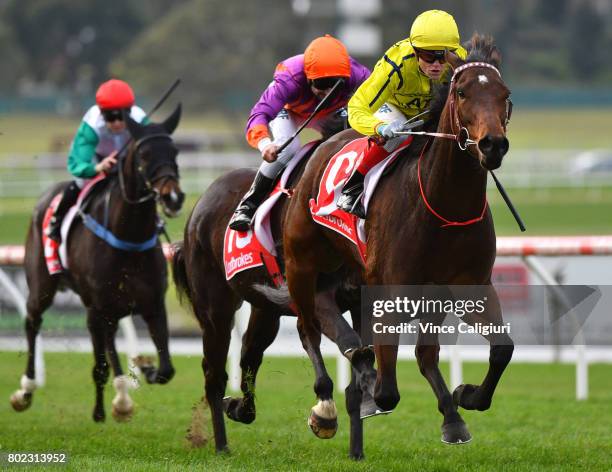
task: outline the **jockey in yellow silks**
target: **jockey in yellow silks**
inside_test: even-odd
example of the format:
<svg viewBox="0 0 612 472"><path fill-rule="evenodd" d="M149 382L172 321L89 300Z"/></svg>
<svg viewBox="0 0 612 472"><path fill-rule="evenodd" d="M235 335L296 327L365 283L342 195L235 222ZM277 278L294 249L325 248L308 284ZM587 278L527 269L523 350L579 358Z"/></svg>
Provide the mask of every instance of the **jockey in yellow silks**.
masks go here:
<svg viewBox="0 0 612 472"><path fill-rule="evenodd" d="M400 145L406 137L394 134L400 131L407 120L427 110L432 99L434 85L441 83L446 75L447 67L444 57L446 51L451 51L464 59L467 54L460 44L458 28L454 19L450 14L439 10L430 10L422 13L415 19L410 32L410 37L391 46L377 63L371 75L358 89L348 103L349 122L352 128L367 136L378 135L388 140L384 146L375 145L371 146L350 179L345 183L342 194L338 201L339 208L365 219L365 212L361 203L361 197L365 174Z"/></svg>

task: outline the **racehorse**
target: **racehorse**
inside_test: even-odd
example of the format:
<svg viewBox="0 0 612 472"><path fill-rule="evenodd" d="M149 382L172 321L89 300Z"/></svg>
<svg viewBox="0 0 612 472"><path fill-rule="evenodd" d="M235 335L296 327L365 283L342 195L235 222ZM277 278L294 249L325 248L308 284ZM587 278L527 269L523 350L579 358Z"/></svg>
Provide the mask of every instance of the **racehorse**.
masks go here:
<svg viewBox="0 0 612 472"><path fill-rule="evenodd" d="M454 72L450 85L440 93L439 105L432 108L427 131L442 133L435 138L419 136L395 161L395 168L381 179L369 205L365 230L367 234L367 261L363 263L355 245L335 232L315 223L309 211L308 201L315 197L327 162L349 141L340 135L319 147L297 187L289 205L284 232L284 243L287 285L292 299L296 304L304 333L304 345L315 369L316 384L326 386L316 391L318 400L332 401L332 381L326 374L320 351L315 315L315 282L319 274L338 270L342 266L357 267L367 285L485 285L488 292L487 310L481 317L465 316L463 321L502 324L501 310L495 290L491 284L491 275L496 252L496 240L492 217L486 203L487 172L499 167L510 146L505 131L510 112L509 91L497 70L501 57L491 38L475 34L468 45L469 55L466 63L449 52L445 57ZM429 382L438 400L438 409L443 414L442 440L447 443L463 443L472 439L457 408L484 410L489 408L497 384L512 355L513 343L507 334L492 334L486 338L491 343L488 374L480 385L460 385L451 395L438 368L439 342L437 335L421 334L417 338L416 357L421 373ZM374 399L382 410L391 411L400 400L396 379L397 345L375 344L378 371Z"/></svg>
<svg viewBox="0 0 612 472"><path fill-rule="evenodd" d="M223 255L224 237L229 220L240 199L250 186L255 174L253 169L239 169L221 176L209 187L196 204L186 224L183 243L175 246L173 273L177 289L187 296L202 329L204 357L202 363L205 379L205 395L211 411L217 453L227 450L227 440L223 415L224 410L230 419L248 424L255 420L255 382L265 349L274 341L279 329L279 318L283 315L294 315L288 303L271 300L262 295L258 286L272 284L270 275L263 266L238 273L227 282L225 273ZM319 279L318 337L322 332L337 344L353 366L350 385L346 389L346 405L351 422L350 457L357 459L363 458L362 422L359 410L375 407L372 397L375 377L373 350L361 346L360 337L339 314L350 309L354 328L360 328L359 285L340 271ZM243 337L240 364L242 370L241 387L243 398L223 398L228 377L225 368L234 314L244 300L252 304L248 327ZM328 405L320 404L313 409L309 423L312 430L320 437L332 438L337 428L335 407L332 415L327 411ZM285 199L275 205L271 215L271 226L275 241L281 241L281 229L287 216ZM304 156L287 182L288 188L301 177L308 156ZM302 333L300 323L297 329ZM282 255L282 247L277 252Z"/></svg>
<svg viewBox="0 0 612 472"><path fill-rule="evenodd" d="M159 367L142 369L148 383L166 384L175 373L169 356L167 318L164 297L167 287L167 264L158 238L159 230L156 202L160 202L166 216L177 216L185 199L180 187L176 158L178 152L171 137L180 120L181 111L180 104L162 124L141 125L126 115L126 123L133 139L125 155L117 164L117 176L107 177L105 189L95 192L86 208L87 215L75 221L70 231L67 252L70 270L60 275L49 275L42 240L42 224L43 216L51 201L68 183L58 184L41 197L35 208L25 247L25 270L29 289L25 327L28 345L27 368L21 382L21 388L11 396L11 404L16 411L25 410L31 405L35 383L35 344L44 312L51 304L58 289L67 286L78 294L87 310L87 325L92 341L95 364L92 372L96 393L93 420L99 422L105 420L103 390L109 376L109 360L114 372L117 395L113 401L113 415L117 420L128 419L133 413L133 403L127 393L128 377L124 375L115 346L115 338L120 318L138 312L146 323L159 355ZM91 217L126 245L141 246L132 250L117 249L85 227L82 219ZM147 250L141 245L143 241L148 242Z"/></svg>

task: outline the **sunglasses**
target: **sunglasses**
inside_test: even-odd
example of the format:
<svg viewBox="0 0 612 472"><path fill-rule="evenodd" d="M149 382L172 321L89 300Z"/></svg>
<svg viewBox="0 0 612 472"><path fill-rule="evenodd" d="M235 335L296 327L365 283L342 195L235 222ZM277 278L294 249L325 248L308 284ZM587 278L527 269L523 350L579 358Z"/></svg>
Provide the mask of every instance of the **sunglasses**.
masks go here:
<svg viewBox="0 0 612 472"><path fill-rule="evenodd" d="M335 85L338 80L344 80L336 77L327 77L315 79L311 81L311 85L315 88L319 90L326 90L330 89Z"/></svg>
<svg viewBox="0 0 612 472"><path fill-rule="evenodd" d="M431 64L436 61L438 61L442 64L446 62L445 57L446 50L429 50L419 49L415 48L415 52L419 58L424 60L427 63Z"/></svg>
<svg viewBox="0 0 612 472"><path fill-rule="evenodd" d="M102 110L102 115L105 121L106 122L110 123L116 121L122 121L124 120L123 115L123 110L119 110L113 109L115 110Z"/></svg>

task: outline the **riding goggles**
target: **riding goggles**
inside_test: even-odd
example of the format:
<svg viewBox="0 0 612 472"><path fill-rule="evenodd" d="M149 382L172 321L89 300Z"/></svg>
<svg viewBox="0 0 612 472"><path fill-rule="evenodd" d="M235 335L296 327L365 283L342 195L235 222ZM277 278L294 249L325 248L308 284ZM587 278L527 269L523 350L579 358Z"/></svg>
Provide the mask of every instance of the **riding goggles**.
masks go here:
<svg viewBox="0 0 612 472"><path fill-rule="evenodd" d="M425 62L431 64L438 60L442 64L446 62L445 56L446 50L429 50L414 48L416 54L418 58L423 59Z"/></svg>
<svg viewBox="0 0 612 472"><path fill-rule="evenodd" d="M101 111L102 115L105 121L106 122L110 123L116 121L123 121L124 119L124 110L118 109L104 109L102 110Z"/></svg>
<svg viewBox="0 0 612 472"><path fill-rule="evenodd" d="M338 77L325 77L321 78L315 79L311 81L311 85L315 88L322 91L331 89L335 85L338 80L345 80Z"/></svg>

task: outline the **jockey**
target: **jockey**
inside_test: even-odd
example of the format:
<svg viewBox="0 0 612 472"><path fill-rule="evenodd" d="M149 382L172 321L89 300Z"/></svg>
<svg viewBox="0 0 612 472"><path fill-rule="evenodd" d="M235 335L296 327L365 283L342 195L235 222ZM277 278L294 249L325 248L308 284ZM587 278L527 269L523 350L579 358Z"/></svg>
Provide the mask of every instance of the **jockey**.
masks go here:
<svg viewBox="0 0 612 472"><path fill-rule="evenodd" d="M239 204L229 224L230 228L239 231L248 231L256 210L272 188L275 180L300 148L299 140L295 140L279 154L278 150L281 144L289 138L308 117L340 78L343 82L329 102L315 117L308 126L320 131L332 121L338 119L338 113L343 111L350 97L358 87L371 74L368 69L349 56L345 46L339 40L327 35L313 40L302 54L291 57L277 65L273 79L251 111L246 127L246 138L249 144L260 151L264 161L260 166L251 187Z"/></svg>
<svg viewBox="0 0 612 472"><path fill-rule="evenodd" d="M62 239L60 233L62 220L69 209L75 204L80 191L86 182L100 172L108 173L117 162L117 154L131 137L124 121L124 111L129 113L131 118L138 122L146 123L146 113L139 107L134 105L135 101L134 94L131 87L124 81L113 79L100 85L96 93L96 104L89 109L84 116L72 143L68 159L67 169L76 178L64 190L62 197L51 220L48 231L48 237L58 242Z"/></svg>
<svg viewBox="0 0 612 472"><path fill-rule="evenodd" d="M395 150L405 140L405 136L399 136L394 133L401 130L407 119L414 117L427 109L432 99L432 88L443 81L447 67L445 63L445 51L451 51L464 59L468 53L461 47L458 28L453 17L444 11L430 10L422 13L415 19L410 32L410 37L391 46L377 63L369 79L361 85L348 104L349 122L353 129L367 136L379 136L388 141L385 145L372 144L353 174L344 185L343 192L337 203L338 207L365 219L365 212L360 198L363 191L364 178L368 171Z"/></svg>

